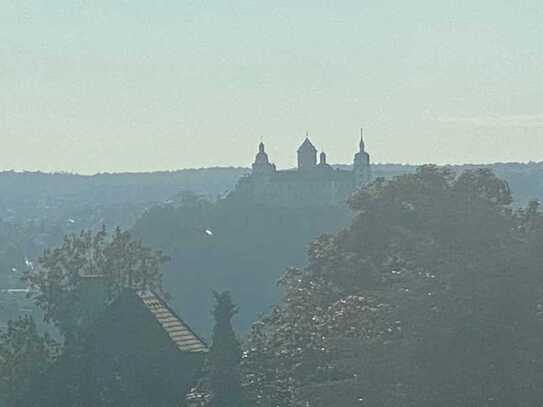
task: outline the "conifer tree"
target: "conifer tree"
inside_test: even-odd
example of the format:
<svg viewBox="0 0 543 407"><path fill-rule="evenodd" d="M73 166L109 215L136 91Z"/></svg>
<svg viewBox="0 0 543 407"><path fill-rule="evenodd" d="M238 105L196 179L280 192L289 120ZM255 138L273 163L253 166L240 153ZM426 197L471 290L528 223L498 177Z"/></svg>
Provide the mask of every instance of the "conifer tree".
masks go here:
<svg viewBox="0 0 543 407"><path fill-rule="evenodd" d="M215 321L212 340L212 344L209 355L209 383L211 394L211 407L240 407L242 403L242 398L240 374L241 346L232 327L232 319L238 312L238 307L233 303L229 292L213 293L216 302L213 310L213 314Z"/></svg>

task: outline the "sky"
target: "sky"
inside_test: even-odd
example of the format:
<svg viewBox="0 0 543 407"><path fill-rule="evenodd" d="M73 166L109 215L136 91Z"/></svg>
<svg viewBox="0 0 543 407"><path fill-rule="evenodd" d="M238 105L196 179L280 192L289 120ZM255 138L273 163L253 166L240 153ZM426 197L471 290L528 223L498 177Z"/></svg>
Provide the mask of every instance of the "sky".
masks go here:
<svg viewBox="0 0 543 407"><path fill-rule="evenodd" d="M543 160L543 2L539 0L402 1L344 0L205 1L177 0L0 0L0 170L68 171L82 173L168 170L214 166L249 166L261 141L265 141L271 160L281 168L295 165L295 152L308 130L313 143L334 163L351 163L362 127L373 162L420 163L475 163Z"/></svg>

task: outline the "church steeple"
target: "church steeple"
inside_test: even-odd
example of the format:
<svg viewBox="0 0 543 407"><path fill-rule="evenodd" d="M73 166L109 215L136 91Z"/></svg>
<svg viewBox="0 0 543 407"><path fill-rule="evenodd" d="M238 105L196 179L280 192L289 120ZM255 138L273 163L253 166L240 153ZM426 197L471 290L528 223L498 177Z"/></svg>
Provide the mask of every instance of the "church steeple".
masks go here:
<svg viewBox="0 0 543 407"><path fill-rule="evenodd" d="M360 131L360 135L359 152L361 152L361 153L365 152L365 145L363 132L363 128L361 128Z"/></svg>
<svg viewBox="0 0 543 407"><path fill-rule="evenodd" d="M360 135L359 152L355 154L353 164L353 169L355 181L355 187L359 187L368 184L371 180L371 172L370 157L368 153L366 152L363 131L362 127L360 130Z"/></svg>

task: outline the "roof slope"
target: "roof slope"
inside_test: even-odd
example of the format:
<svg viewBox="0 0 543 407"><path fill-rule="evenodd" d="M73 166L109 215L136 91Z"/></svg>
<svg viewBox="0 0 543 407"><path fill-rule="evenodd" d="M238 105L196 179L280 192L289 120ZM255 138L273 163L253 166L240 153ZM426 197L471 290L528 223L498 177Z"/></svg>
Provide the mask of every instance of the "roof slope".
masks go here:
<svg viewBox="0 0 543 407"><path fill-rule="evenodd" d="M298 152L303 152L308 151L313 152L317 152L317 150L316 148L309 139L307 136L304 141L298 149Z"/></svg>
<svg viewBox="0 0 543 407"><path fill-rule="evenodd" d="M180 351L187 352L207 352L208 349L204 341L195 334L186 323L179 318L167 305L159 296L150 291L140 291L136 293L145 306L153 315L175 344Z"/></svg>

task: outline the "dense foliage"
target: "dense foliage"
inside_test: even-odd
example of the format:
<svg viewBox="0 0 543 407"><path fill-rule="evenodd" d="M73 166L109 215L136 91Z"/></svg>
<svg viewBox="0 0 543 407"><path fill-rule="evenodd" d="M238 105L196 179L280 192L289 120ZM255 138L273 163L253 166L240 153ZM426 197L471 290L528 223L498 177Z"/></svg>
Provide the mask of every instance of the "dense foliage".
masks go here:
<svg viewBox="0 0 543 407"><path fill-rule="evenodd" d="M255 405L414 406L533 406L543 397L540 385L543 356L538 340L542 333L543 265L543 217L536 202L522 210L511 210L511 195L507 184L488 170L467 171L457 176L447 170L429 166L390 181L380 179L354 196L350 204L356 215L351 226L338 234L322 236L309 249L309 263L304 270L291 270L282 280L286 298L269 315L254 326L248 341L248 351L244 360L244 381Z"/></svg>
<svg viewBox="0 0 543 407"><path fill-rule="evenodd" d="M290 265L302 265L305 260L305 253L308 243L324 232L333 232L350 223L351 215L347 205L333 207L310 205L306 208L294 208L259 205L249 202L235 202L225 199L214 202L193 196L185 196L175 205L166 205L150 209L135 225L132 233L148 246L159 248L173 260L165 267L164 280L172 296L173 303L192 324L197 331L209 331L213 318L201 312L203 299L207 299L212 290L228 290L243 306L235 322L237 328L246 331L259 312L264 312L281 297L275 283ZM213 306L210 301L203 305L208 309Z"/></svg>
<svg viewBox="0 0 543 407"><path fill-rule="evenodd" d="M8 320L23 314L20 310L29 308L29 302L19 298L15 306L13 300L1 290L24 287L19 280L23 272L32 267L32 263L48 248L62 244L64 236L84 230L99 231L104 223L112 228L118 226L124 229L130 229L147 208L166 202L175 202L180 191L192 191L213 199L231 189L239 177L246 173L246 168L207 168L201 169L146 173L99 174L92 176L62 173L22 172L9 171L0 173L0 327L5 325Z"/></svg>
<svg viewBox="0 0 543 407"><path fill-rule="evenodd" d="M57 345L46 335L39 334L34 322L29 316L9 322L6 331L0 331L0 406L18 406L32 386L49 367L53 361L57 350Z"/></svg>
<svg viewBox="0 0 543 407"><path fill-rule="evenodd" d="M152 289L162 293L161 266L168 259L158 251L146 247L139 241L132 239L129 233L117 228L110 237L104 227L100 232L83 231L78 235L67 235L62 246L45 252L39 259L35 269L26 273L24 279L31 289L30 296L43 311L45 320L54 323L66 337L77 332L86 317L85 304L80 303L88 297L84 283L86 277L98 277L103 281L105 294L102 299L104 304L112 301L127 287L138 290ZM99 304L92 304L94 308L99 308Z"/></svg>
<svg viewBox="0 0 543 407"><path fill-rule="evenodd" d="M224 194L233 188L238 178L249 171L244 168L209 168L194 170L133 174L100 174L93 176L66 174L0 172L0 290L19 286L18 277L45 248L60 245L64 235L86 230L99 230L102 224L131 228L147 208L165 203L176 204L176 195L182 191L192 191L212 199ZM271 258L262 274L271 277L259 280L248 273L255 265L232 261L231 268L246 271L231 277L256 280L247 283L259 287L254 296L245 296L236 291L235 296L250 307L243 307L239 320L245 329L256 314L249 310L263 311L278 299L277 290L269 288L288 265L302 265L304 258L305 246L321 233L334 231L345 224L346 215L339 222L330 212L313 214L294 213L290 216L273 211L262 215L269 219L280 217L294 226L284 234L293 236L292 240L275 251L280 254L276 260ZM158 239L141 229L149 227L146 221L137 226L138 235L174 256L167 282L189 286L197 290L200 285L195 283L203 273L206 277L216 269L219 259L195 264L195 271L188 270L189 276L179 276L181 265L192 264L189 247L182 255L178 240L179 235L187 235L185 230L174 236L172 241ZM543 198L543 165L539 163L518 164L517 163L491 165L498 175L509 182L517 205L523 205L533 198ZM416 167L406 165L378 164L373 166L373 174L388 178L395 175L414 172ZM320 219L328 219L323 226L308 234L296 219L303 216L318 223ZM200 321L191 297L188 301L180 300L177 306L188 309L191 319ZM12 316L2 311L6 298L0 295L0 325ZM192 215L179 210L168 222L178 225L178 219ZM203 290L199 295L205 295L215 285L202 281ZM208 329L212 321L206 320L197 324L202 329ZM217 288L231 289L225 277ZM192 291L188 290L174 293L187 299ZM156 211L152 216L143 217L151 222L155 216L162 218ZM244 230L245 234L249 243L256 240ZM218 216L226 216L223 211L213 211ZM470 166L459 166L454 169L460 171ZM212 278L220 280L221 276L217 274ZM212 223L208 218L204 227ZM243 218L238 216L237 221L242 222ZM223 253L221 261L227 261ZM28 303L20 306L27 309ZM251 254L248 249L243 255Z"/></svg>
<svg viewBox="0 0 543 407"><path fill-rule="evenodd" d="M246 321L276 298L278 291L269 288L287 264L301 264L305 242L328 231L310 245L305 268L290 268L278 282L284 296L268 315L255 322L248 336L243 357L231 323L237 309L227 294L216 294L215 327L205 386L195 389L194 405L238 406L245 397L251 406L384 406L443 407L470 406L532 407L542 400L543 354L538 341L543 332L543 215L536 200L523 209L514 206L508 184L486 168L458 173L428 165L390 180L379 179L353 196L350 203L355 219L343 208L311 206L301 209L267 207L221 199L214 203L194 195L179 194L170 204L152 209L137 223L134 234L152 246L163 248L175 258L166 280L184 314L201 329L202 299L209 288L231 288L251 313L244 316ZM47 251L34 265L16 245L3 244L3 256L26 270L25 280L31 289L30 296L67 339L73 339L88 317L85 305L87 276L100 276L105 283L102 306L114 300L125 287L162 291L162 267L166 257L117 228L110 236L105 229L68 235L60 247ZM104 394L82 394L80 384L85 382L84 369L74 369L92 360L78 341L66 341L63 354L47 336L40 335L31 317L10 322L0 336L0 402L15 407L31 387L33 397L48 396L32 386L46 376L49 388L65 388L63 406L100 399L106 405L126 405L130 397L122 380L104 389ZM339 227L352 221L351 225L336 233Z"/></svg>

